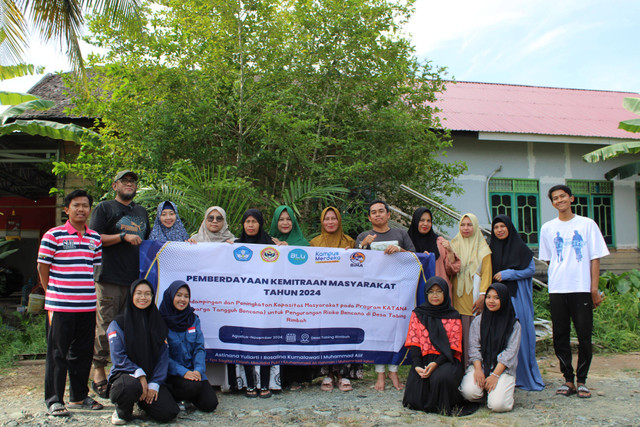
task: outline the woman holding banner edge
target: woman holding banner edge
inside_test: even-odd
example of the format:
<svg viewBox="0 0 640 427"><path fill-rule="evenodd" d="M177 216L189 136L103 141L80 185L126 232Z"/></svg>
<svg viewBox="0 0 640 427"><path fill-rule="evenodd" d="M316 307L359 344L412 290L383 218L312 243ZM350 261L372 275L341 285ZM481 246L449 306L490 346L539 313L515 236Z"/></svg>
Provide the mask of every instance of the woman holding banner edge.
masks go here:
<svg viewBox="0 0 640 427"><path fill-rule="evenodd" d="M262 213L257 209L249 209L243 214L242 221L242 229L241 236L234 243L243 243L256 244L275 245L276 243L270 235L265 232L264 227L264 219ZM262 398L270 398L272 394L269 388L271 379L271 366L264 366L244 365L244 370L246 381L246 397L251 398L259 397ZM260 382L260 392L256 391L256 377L255 372L257 368ZM280 378L279 369L279 365L276 365L274 374L276 379ZM231 367L236 365L227 365Z"/></svg>
<svg viewBox="0 0 640 427"><path fill-rule="evenodd" d="M436 234L433 229L432 222L433 218L432 213L427 207L420 207L414 211L411 223L407 232L415 246L416 252L433 253L435 258L435 275L441 277L446 281L449 288L449 295L452 295L452 289L451 278L459 273L461 265L461 261L451 246L450 242L443 237Z"/></svg>
<svg viewBox="0 0 640 427"><path fill-rule="evenodd" d="M271 223L269 234L277 245L309 246L309 242L304 236L292 208L285 205L280 205L275 211ZM302 388L302 383L310 383L313 379L313 367L306 365L301 366L293 365L283 365L281 368L281 382L283 388L287 388L292 391L296 391Z"/></svg>
<svg viewBox="0 0 640 427"><path fill-rule="evenodd" d="M320 235L311 240L310 246L315 247L343 248L355 248L355 241L343 232L341 215L338 209L334 207L327 207L322 212L320 220L321 230ZM321 384L321 390L326 391L332 391L335 384L342 392L352 391L352 385L350 379L363 379L363 364L333 364L319 367L319 374L325 376Z"/></svg>

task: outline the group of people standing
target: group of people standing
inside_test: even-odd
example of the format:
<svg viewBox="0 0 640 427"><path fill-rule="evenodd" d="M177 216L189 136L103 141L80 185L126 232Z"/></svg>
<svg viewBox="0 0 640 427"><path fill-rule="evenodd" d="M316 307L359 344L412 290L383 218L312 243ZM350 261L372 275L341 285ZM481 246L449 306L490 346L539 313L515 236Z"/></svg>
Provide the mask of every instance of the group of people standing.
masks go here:
<svg viewBox="0 0 640 427"><path fill-rule="evenodd" d="M261 211L252 208L243 213L241 234L237 239L229 229L224 208L215 205L207 209L198 232L190 237L181 221L175 204L168 200L159 204L152 230L145 210L134 202L138 177L133 171L121 171L114 180L115 199L99 203L91 218L91 228L86 227L93 199L84 191L76 190L65 197L66 224L48 231L43 237L38 258L38 271L46 293L48 351L45 384L45 401L51 415L68 415L68 408L103 409L101 404L88 396L87 381L93 364L93 389L100 397L110 397L116 408L111 418L114 425L130 421L135 403L157 421L165 422L177 416L180 402L190 402L203 411L214 411L219 401L206 378L204 340L198 317L190 305L190 288L185 282L176 281L165 291L159 309L155 306L154 286L138 277L138 247L143 240L245 243L381 250L390 255L401 251L422 252L435 255L435 274L425 286L425 301L412 312L406 343L412 363L402 403L412 409L451 414L464 412L465 402L480 400L486 391L489 408L495 411L512 410L514 387L538 391L545 387L536 362L532 295L533 255L507 216L497 216L492 223L490 244L485 242L475 214L463 214L458 233L450 242L434 232L432 211L422 207L415 211L408 232L389 227L390 209L381 199L370 203L368 217L373 227L353 239L343 232L341 214L334 206L323 210L320 219L320 234L309 242L304 236L290 206L277 207L267 233ZM291 390L322 375L321 390L351 391L353 379L362 378L362 364L338 364L316 367L265 366L227 366L228 388L245 390L246 397L270 398L277 377ZM569 395L575 390L567 330L555 336L556 322L580 319L580 361L590 360L590 325L578 311L579 297L553 297L552 282L565 257L556 235L551 246L546 244L547 227L541 231L541 258L550 260L550 287L555 346L567 382L557 393ZM403 389L395 365L376 365L376 390L383 390L388 377L396 389ZM587 261L606 255L601 248L591 252L586 243L597 238L592 226L581 218L590 233L580 253ZM587 393L585 365L579 361L577 392ZM70 403L64 407L64 391L67 372L70 380ZM588 281L591 296L594 270L593 263L583 279ZM104 370L110 355L113 366L108 376ZM574 287L566 286L558 294L564 295ZM557 203L549 191L554 208Z"/></svg>

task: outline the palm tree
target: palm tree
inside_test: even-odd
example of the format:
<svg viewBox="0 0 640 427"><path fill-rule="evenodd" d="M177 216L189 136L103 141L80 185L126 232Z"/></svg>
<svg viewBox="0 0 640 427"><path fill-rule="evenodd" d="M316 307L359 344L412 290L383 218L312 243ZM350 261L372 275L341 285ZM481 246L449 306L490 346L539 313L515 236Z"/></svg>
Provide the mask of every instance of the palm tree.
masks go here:
<svg viewBox="0 0 640 427"><path fill-rule="evenodd" d="M44 43L53 40L63 47L75 73L84 79L84 63L79 43L85 21L84 16L88 13L107 17L112 26L135 28L141 24L139 13L141 0L0 0L0 76L15 77L33 72L29 65L24 63L24 51L28 43L28 22L38 31Z"/></svg>
<svg viewBox="0 0 640 427"><path fill-rule="evenodd" d="M588 153L583 156L584 160L589 163L594 163L603 160L614 158L623 153L635 154L640 152L640 139L634 141L626 142L610 145ZM640 173L640 160L612 169L605 174L605 179L610 180L617 176L621 179L627 178ZM635 133L640 132L640 118L621 121L619 124L619 128ZM624 99L623 104L625 109L636 114L640 114L640 98L633 98L629 97Z"/></svg>

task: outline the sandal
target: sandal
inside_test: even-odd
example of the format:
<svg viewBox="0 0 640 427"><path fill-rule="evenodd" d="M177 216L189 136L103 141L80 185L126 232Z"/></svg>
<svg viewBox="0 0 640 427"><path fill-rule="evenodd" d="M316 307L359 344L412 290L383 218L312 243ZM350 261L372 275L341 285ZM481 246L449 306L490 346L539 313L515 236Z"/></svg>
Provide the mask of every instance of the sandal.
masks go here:
<svg viewBox="0 0 640 427"><path fill-rule="evenodd" d="M103 409L104 406L92 398L91 397L87 397L80 403L69 403L67 406L72 409L80 409L99 410Z"/></svg>
<svg viewBox="0 0 640 427"><path fill-rule="evenodd" d="M104 399L108 398L108 382L106 379L99 382L92 381L92 382L91 386L94 392L100 397Z"/></svg>
<svg viewBox="0 0 640 427"><path fill-rule="evenodd" d="M303 386L299 383L294 381L290 384L289 389L291 391L297 391L301 389L302 387Z"/></svg>
<svg viewBox="0 0 640 427"><path fill-rule="evenodd" d="M341 378L338 382L338 387L340 391L345 392L352 391L353 388L351 383L349 379L343 378Z"/></svg>
<svg viewBox="0 0 640 427"><path fill-rule="evenodd" d="M48 407L48 413L53 416L69 416L70 414L69 412L63 404L58 402L55 402Z"/></svg>
<svg viewBox="0 0 640 427"><path fill-rule="evenodd" d="M258 396L258 394L256 390L254 389L247 389L245 393L245 396L248 398L257 398Z"/></svg>
<svg viewBox="0 0 640 427"><path fill-rule="evenodd" d="M333 380L333 379L329 377L325 377L321 384L321 390L326 391L332 391L334 387Z"/></svg>
<svg viewBox="0 0 640 427"><path fill-rule="evenodd" d="M272 392L268 389L262 389L260 392L259 397L262 398L268 398L272 397Z"/></svg>
<svg viewBox="0 0 640 427"><path fill-rule="evenodd" d="M587 385L582 384L577 387L577 396L580 398L591 398L591 394L590 390L585 386Z"/></svg>
<svg viewBox="0 0 640 427"><path fill-rule="evenodd" d="M573 387L571 387L567 384L563 384L563 385L559 387L556 391L555 395L562 395L568 397L576 393L576 389Z"/></svg>

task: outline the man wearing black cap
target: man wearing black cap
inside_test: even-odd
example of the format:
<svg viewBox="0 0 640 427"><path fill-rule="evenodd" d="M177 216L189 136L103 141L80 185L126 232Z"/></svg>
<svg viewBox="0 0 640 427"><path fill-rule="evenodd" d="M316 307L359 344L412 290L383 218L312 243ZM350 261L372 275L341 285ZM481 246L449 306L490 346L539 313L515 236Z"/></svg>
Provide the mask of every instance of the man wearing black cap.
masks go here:
<svg viewBox="0 0 640 427"><path fill-rule="evenodd" d="M148 215L145 209L133 201L137 188L138 175L132 171L126 170L118 173L115 177L112 187L116 194L115 199L101 202L96 208L91 218L90 227L101 235L103 250L101 268L97 271L96 278L97 309L96 314L96 326L93 363L94 371L92 388L102 397L106 397L107 385L105 367L108 361L109 349L106 331L111 321L123 310L130 284L139 276L139 246L143 240L147 239L150 231Z"/></svg>

